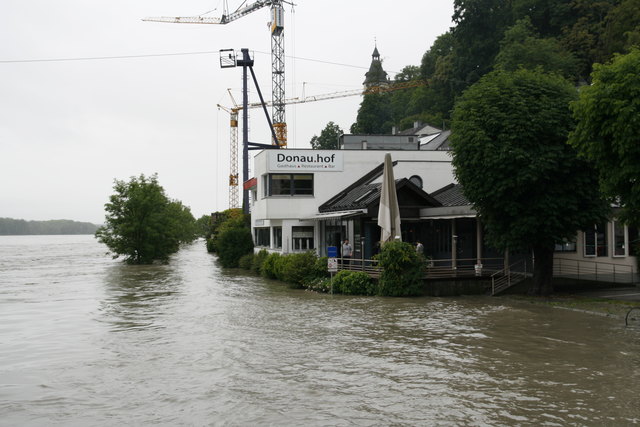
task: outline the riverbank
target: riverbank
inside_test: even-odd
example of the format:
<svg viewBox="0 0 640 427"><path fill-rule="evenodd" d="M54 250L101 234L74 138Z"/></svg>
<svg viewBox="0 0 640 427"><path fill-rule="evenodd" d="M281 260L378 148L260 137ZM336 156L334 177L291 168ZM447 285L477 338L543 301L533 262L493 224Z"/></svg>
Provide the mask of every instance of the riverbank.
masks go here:
<svg viewBox="0 0 640 427"><path fill-rule="evenodd" d="M588 295L574 294L555 294L550 297L536 297L521 295L510 295L502 297L522 302L527 302L532 304L549 306L555 308L568 310L625 320L624 319L631 308L640 307L640 301L634 301L612 298L611 297L605 298Z"/></svg>

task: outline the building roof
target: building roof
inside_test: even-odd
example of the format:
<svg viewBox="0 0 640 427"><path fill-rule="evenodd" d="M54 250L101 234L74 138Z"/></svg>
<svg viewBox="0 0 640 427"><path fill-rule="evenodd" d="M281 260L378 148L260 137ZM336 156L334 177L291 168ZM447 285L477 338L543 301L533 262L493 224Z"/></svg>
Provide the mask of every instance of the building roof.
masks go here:
<svg viewBox="0 0 640 427"><path fill-rule="evenodd" d="M445 131L442 131L436 136L430 139L425 143L420 145L420 150L441 150L448 151L451 149L450 146L449 137L451 133L450 129Z"/></svg>
<svg viewBox="0 0 640 427"><path fill-rule="evenodd" d="M461 185L452 183L432 193L431 192L431 196L439 202L443 206L449 207L456 206L464 206L472 204L468 200L464 195Z"/></svg>
<svg viewBox="0 0 640 427"><path fill-rule="evenodd" d="M381 182L372 182L377 179L383 174L384 164L381 164L358 180L323 204L318 208L319 212L324 212L343 211L357 209L365 209L378 204L381 194ZM396 190L412 194L414 199L420 200L425 206L441 206L441 203L427 193L407 178L396 179ZM397 161L393 162L394 167Z"/></svg>
<svg viewBox="0 0 640 427"><path fill-rule="evenodd" d="M427 124L424 124L419 122L415 122L413 127L402 131L398 132L399 135L417 135L419 136L436 134L442 132L442 130Z"/></svg>

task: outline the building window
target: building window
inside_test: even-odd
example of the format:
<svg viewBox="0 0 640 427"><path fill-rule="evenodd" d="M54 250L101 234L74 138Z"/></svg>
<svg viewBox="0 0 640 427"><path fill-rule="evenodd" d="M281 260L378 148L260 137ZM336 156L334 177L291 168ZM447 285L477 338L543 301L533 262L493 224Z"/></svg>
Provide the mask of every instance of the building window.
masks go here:
<svg viewBox="0 0 640 427"><path fill-rule="evenodd" d="M292 244L293 250L299 251L303 251L310 250L315 248L314 241L314 227L292 227Z"/></svg>
<svg viewBox="0 0 640 427"><path fill-rule="evenodd" d="M282 227L273 227L273 232L274 248L282 248Z"/></svg>
<svg viewBox="0 0 640 427"><path fill-rule="evenodd" d="M628 239L629 255L634 256L638 256L640 248L640 231L637 227L633 226L628 226Z"/></svg>
<svg viewBox="0 0 640 427"><path fill-rule="evenodd" d="M263 188L262 193L263 197L267 197L268 195L268 175L263 175L262 178L262 186Z"/></svg>
<svg viewBox="0 0 640 427"><path fill-rule="evenodd" d="M300 195L314 195L313 178L313 174L269 174L268 196L285 195L295 196Z"/></svg>
<svg viewBox="0 0 640 427"><path fill-rule="evenodd" d="M595 225L593 229L584 232L584 255L588 257L604 257L608 256L607 237L607 224Z"/></svg>
<svg viewBox="0 0 640 427"><path fill-rule="evenodd" d="M625 228L624 224L617 221L613 221L613 256L625 256L626 254Z"/></svg>
<svg viewBox="0 0 640 427"><path fill-rule="evenodd" d="M254 229L255 239L255 245L258 246L269 247L270 245L270 229L266 227L262 228L256 228Z"/></svg>
<svg viewBox="0 0 640 427"><path fill-rule="evenodd" d="M576 252L576 243L575 239L570 240L564 239L562 239L564 240L555 244L555 252Z"/></svg>

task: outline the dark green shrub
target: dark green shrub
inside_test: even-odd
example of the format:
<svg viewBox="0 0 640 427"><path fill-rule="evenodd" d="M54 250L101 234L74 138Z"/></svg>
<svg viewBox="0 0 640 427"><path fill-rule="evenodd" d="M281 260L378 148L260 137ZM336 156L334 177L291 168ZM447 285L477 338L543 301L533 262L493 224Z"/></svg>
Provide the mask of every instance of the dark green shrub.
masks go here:
<svg viewBox="0 0 640 427"><path fill-rule="evenodd" d="M325 278L330 276L330 275L327 268L327 262L328 258L326 257L318 257L314 265L312 274L314 278Z"/></svg>
<svg viewBox="0 0 640 427"><path fill-rule="evenodd" d="M217 252L221 263L223 267L238 267L238 263L241 257L252 252L253 250L253 242L250 229L244 228L227 228L218 235L217 242Z"/></svg>
<svg viewBox="0 0 640 427"><path fill-rule="evenodd" d="M252 266L255 256L252 252L241 257L238 263L239 267L246 270L251 270Z"/></svg>
<svg viewBox="0 0 640 427"><path fill-rule="evenodd" d="M411 244L397 241L384 243L378 256L382 272L379 281L379 294L385 296L412 296L419 295L423 292L422 271L423 262Z"/></svg>
<svg viewBox="0 0 640 427"><path fill-rule="evenodd" d="M264 249L261 249L258 253L253 256L251 267L250 265L251 270L258 274L261 274L264 262L269 255L268 251Z"/></svg>
<svg viewBox="0 0 640 427"><path fill-rule="evenodd" d="M315 252L309 251L307 252L297 253L284 256L280 259L283 263L282 268L282 280L289 283L293 288L302 288L304 281L314 277L314 271L317 259Z"/></svg>
<svg viewBox="0 0 640 427"><path fill-rule="evenodd" d="M271 279L278 279L282 276L281 269L281 264L280 260L282 257L280 253L270 253L265 259L262 265L261 276Z"/></svg>
<svg viewBox="0 0 640 427"><path fill-rule="evenodd" d="M207 238L206 241L206 246L207 252L211 253L215 252L215 246L214 239L212 238Z"/></svg>
<svg viewBox="0 0 640 427"><path fill-rule="evenodd" d="M374 295L377 293L377 289L373 280L365 272L342 270L335 275L333 281L334 293L341 293L349 295Z"/></svg>

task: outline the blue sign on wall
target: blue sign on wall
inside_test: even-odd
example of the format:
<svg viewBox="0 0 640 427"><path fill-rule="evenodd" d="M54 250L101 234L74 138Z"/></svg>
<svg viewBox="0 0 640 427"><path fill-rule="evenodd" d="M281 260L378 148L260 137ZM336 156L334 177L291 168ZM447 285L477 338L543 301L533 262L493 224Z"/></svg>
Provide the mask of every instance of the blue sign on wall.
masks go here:
<svg viewBox="0 0 640 427"><path fill-rule="evenodd" d="M336 246L328 246L327 249L327 257L332 258L336 258L338 257L338 253L337 248Z"/></svg>

